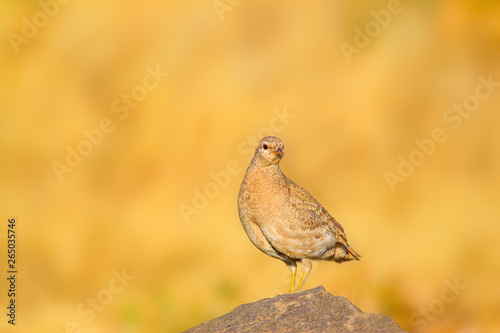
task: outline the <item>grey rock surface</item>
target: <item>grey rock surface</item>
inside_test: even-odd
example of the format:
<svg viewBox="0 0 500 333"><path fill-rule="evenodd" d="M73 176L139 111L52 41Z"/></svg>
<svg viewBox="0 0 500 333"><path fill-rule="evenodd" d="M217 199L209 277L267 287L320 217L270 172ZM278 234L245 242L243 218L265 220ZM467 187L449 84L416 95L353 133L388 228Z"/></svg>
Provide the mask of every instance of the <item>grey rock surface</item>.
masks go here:
<svg viewBox="0 0 500 333"><path fill-rule="evenodd" d="M190 333L207 332L329 332L347 333L348 332L379 333L404 332L393 319L383 314L373 313L364 313L344 297L332 295L321 286L312 289L296 293L280 295L272 298L264 299L251 303L238 306L232 311L224 315L201 324L186 331Z"/></svg>

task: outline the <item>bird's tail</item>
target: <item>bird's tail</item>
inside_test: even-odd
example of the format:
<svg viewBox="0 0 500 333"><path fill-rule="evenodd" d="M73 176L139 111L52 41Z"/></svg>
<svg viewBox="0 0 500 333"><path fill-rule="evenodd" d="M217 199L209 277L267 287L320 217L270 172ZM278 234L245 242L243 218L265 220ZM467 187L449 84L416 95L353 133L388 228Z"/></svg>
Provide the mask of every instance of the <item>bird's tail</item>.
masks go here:
<svg viewBox="0 0 500 333"><path fill-rule="evenodd" d="M360 260L361 256L358 252L348 245L347 244L345 245L341 243L337 243L335 250L333 254L328 260L334 261L340 263L347 261L356 260Z"/></svg>
<svg viewBox="0 0 500 333"><path fill-rule="evenodd" d="M348 244L346 253L347 251L346 259L349 260L360 260L362 256L355 250L351 247Z"/></svg>

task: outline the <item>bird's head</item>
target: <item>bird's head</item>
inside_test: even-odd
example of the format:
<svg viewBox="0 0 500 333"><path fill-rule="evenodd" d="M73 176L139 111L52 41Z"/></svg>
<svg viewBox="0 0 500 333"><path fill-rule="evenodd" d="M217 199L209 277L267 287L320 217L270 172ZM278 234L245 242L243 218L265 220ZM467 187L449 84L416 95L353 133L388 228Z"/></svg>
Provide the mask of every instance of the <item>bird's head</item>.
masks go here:
<svg viewBox="0 0 500 333"><path fill-rule="evenodd" d="M256 147L254 159L260 164L264 166L267 165L278 164L284 155L284 144L278 137L268 136L261 139L258 146Z"/></svg>

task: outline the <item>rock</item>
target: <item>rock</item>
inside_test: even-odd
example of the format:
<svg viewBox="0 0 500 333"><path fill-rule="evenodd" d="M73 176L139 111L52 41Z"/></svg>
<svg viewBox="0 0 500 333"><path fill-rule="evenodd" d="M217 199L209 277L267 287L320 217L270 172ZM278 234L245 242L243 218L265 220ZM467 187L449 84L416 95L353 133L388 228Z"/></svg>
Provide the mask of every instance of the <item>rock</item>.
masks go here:
<svg viewBox="0 0 500 333"><path fill-rule="evenodd" d="M279 295L275 297L257 301L253 303L240 305L229 313L201 324L186 331L190 333L203 332L321 332L335 332L342 333L346 332L381 333L404 332L393 319L383 314L371 313L364 313L344 297L332 295L321 286L312 289L292 294Z"/></svg>

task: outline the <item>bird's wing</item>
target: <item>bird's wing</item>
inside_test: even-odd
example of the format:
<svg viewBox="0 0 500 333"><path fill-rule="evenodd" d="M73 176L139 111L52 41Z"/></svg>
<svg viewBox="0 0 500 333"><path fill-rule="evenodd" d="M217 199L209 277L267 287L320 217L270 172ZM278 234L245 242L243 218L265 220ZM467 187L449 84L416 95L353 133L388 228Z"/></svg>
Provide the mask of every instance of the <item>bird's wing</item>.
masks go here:
<svg viewBox="0 0 500 333"><path fill-rule="evenodd" d="M347 238L343 228L339 222L329 214L327 210L306 190L289 179L287 177L291 205L296 209L300 211L302 216L311 216L311 222L316 224L327 225L334 234L337 241L347 246Z"/></svg>

